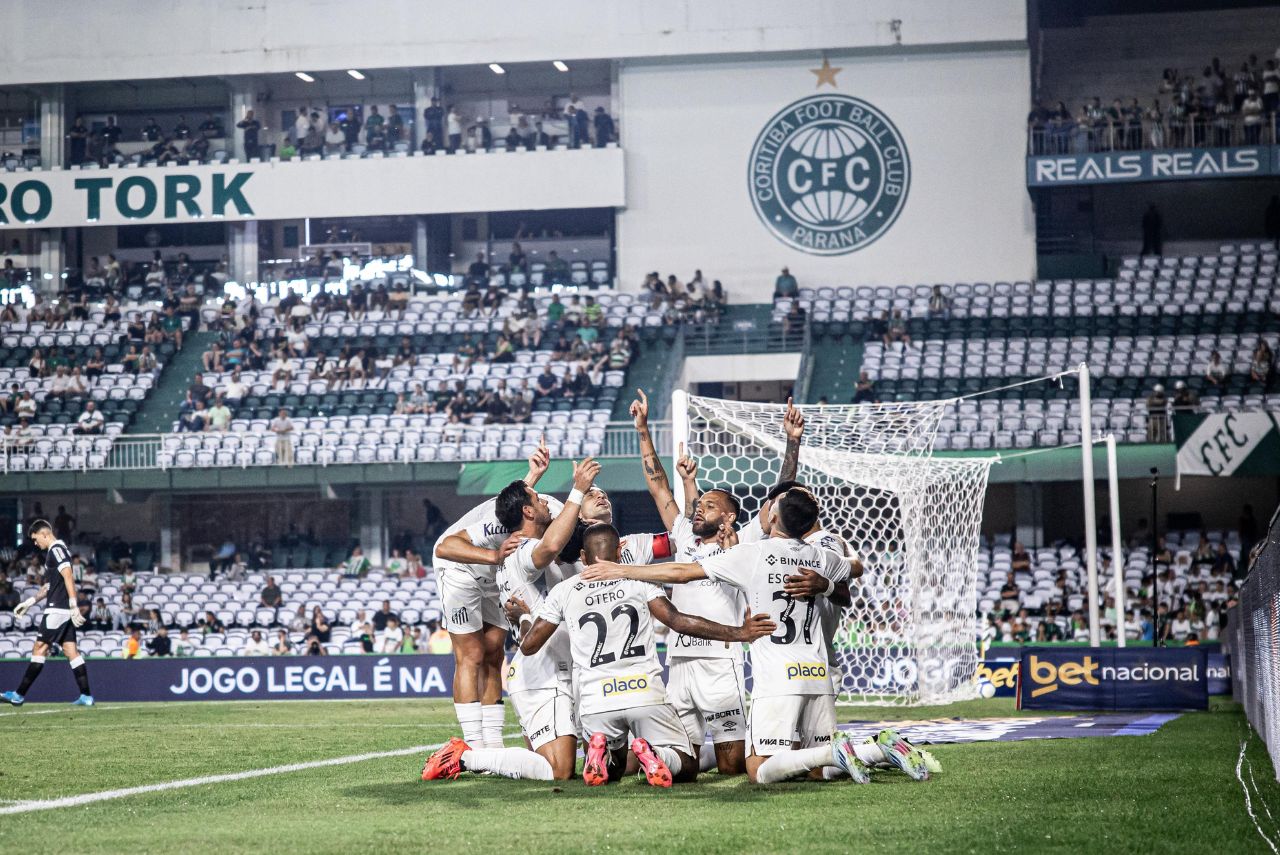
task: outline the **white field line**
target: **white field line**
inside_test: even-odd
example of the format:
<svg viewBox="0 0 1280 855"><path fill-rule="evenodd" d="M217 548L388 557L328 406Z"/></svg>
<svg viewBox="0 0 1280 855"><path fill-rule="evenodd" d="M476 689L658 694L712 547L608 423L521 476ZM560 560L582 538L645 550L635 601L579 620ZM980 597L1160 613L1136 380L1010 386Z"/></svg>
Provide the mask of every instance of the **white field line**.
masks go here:
<svg viewBox="0 0 1280 855"><path fill-rule="evenodd" d="M1273 853L1280 853L1275 842L1264 832L1254 811L1249 788L1245 783L1241 773L1242 766L1244 761L1247 742L1247 737L1241 744L1236 766L1235 773L1244 793L1246 810L1255 827L1259 834L1269 846ZM5 809L0 808L0 813Z"/></svg>
<svg viewBox="0 0 1280 855"><path fill-rule="evenodd" d="M0 804L0 815L14 814L71 807L155 792L165 792L183 788L241 781L255 778L368 761L434 751L445 743L437 743L381 752L374 752L230 773L164 782L52 799L24 801L6 805Z"/></svg>

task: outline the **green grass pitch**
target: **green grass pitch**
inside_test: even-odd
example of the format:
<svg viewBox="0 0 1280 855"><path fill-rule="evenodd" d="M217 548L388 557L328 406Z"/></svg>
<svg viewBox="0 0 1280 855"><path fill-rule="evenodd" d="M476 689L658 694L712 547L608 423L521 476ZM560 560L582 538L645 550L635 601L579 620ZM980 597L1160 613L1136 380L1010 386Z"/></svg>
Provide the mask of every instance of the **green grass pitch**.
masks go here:
<svg viewBox="0 0 1280 855"><path fill-rule="evenodd" d="M591 790L577 780L558 785L465 775L457 781L421 782L422 755L392 757L0 817L0 849L27 852L205 852L338 853L399 851L752 853L759 852L1269 852L1249 817L1234 769L1247 726L1238 706L1218 700L1212 712L1184 715L1153 735L937 746L944 773L918 784L897 773L876 773L873 784L799 783L754 787L744 779L705 774L698 783L660 792L634 780ZM109 704L85 710L33 704L0 717L0 805L438 743L456 732L451 703L440 701L324 702ZM1011 701L996 699L906 711L840 708L841 719L1014 715ZM1270 832L1280 817L1280 791L1259 738L1251 736L1247 755L1257 783L1253 809Z"/></svg>

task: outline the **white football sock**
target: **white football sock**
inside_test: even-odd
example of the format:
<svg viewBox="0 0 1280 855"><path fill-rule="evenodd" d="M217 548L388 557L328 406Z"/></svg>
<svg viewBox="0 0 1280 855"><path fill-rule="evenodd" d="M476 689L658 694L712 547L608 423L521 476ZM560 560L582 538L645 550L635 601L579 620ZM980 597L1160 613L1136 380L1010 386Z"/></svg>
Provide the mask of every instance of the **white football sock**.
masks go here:
<svg viewBox="0 0 1280 855"><path fill-rule="evenodd" d="M718 762L714 744L705 743L700 747L699 758L699 772L705 772L717 768Z"/></svg>
<svg viewBox="0 0 1280 855"><path fill-rule="evenodd" d="M798 750L782 751L769 757L757 770L757 782L763 784L784 781L806 773L813 769L834 764L831 746L825 746Z"/></svg>
<svg viewBox="0 0 1280 855"><path fill-rule="evenodd" d="M651 745L651 749L656 756L667 766L673 778L679 775L683 767L682 761L679 755L675 750L661 746Z"/></svg>
<svg viewBox="0 0 1280 855"><path fill-rule="evenodd" d="M503 734L505 721L504 706L500 704L482 705L482 743L485 748L500 749L504 747Z"/></svg>
<svg viewBox="0 0 1280 855"><path fill-rule="evenodd" d="M832 766L825 766L822 771L823 780L829 781L844 778L848 778L848 776L843 770L838 767Z"/></svg>
<svg viewBox="0 0 1280 855"><path fill-rule="evenodd" d="M854 752L858 759L867 765L874 767L888 762L881 748L876 743L864 743L854 746Z"/></svg>
<svg viewBox="0 0 1280 855"><path fill-rule="evenodd" d="M514 779L543 780L553 780L552 766L544 757L528 749L512 747L499 749L484 749L464 751L461 755L461 762L467 771L476 772L487 772Z"/></svg>
<svg viewBox="0 0 1280 855"><path fill-rule="evenodd" d="M482 730L482 705L478 702L472 703L454 704L456 714L462 733L462 739L469 744L483 745Z"/></svg>

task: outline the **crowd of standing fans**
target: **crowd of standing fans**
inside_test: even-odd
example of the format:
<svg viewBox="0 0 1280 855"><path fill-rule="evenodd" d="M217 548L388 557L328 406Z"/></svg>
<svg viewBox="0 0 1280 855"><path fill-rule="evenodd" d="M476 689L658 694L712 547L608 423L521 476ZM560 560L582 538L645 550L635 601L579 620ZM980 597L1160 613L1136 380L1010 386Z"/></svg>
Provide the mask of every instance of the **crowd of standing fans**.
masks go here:
<svg viewBox="0 0 1280 855"><path fill-rule="evenodd" d="M1199 70L1165 69L1154 93L1148 96L1116 97L1108 106L1096 95L1072 110L1063 102L1037 104L1027 117L1032 155L1193 147L1224 147L1274 142L1280 113L1280 50L1275 57L1261 62L1255 54L1232 66L1216 58Z"/></svg>

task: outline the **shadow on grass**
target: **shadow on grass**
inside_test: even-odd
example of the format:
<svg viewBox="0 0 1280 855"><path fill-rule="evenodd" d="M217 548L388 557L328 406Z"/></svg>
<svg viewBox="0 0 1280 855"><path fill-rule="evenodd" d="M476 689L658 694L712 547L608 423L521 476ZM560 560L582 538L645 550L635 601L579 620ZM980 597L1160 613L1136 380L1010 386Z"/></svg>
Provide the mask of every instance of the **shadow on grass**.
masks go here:
<svg viewBox="0 0 1280 855"><path fill-rule="evenodd" d="M618 799L643 801L649 803L655 798L732 802L738 804L764 799L771 792L822 786L815 782L798 782L762 787L751 785L744 776L725 780L716 775L706 775L693 784L676 784L670 791L651 787L637 780L627 780L601 788L587 787L579 778L561 782L522 781L500 778L467 777L454 781L425 782L412 780L353 786L341 790L345 797L388 805L449 804L458 807L488 807L509 804L514 796L523 802L541 798L559 803L570 802L586 804L607 795L610 803L616 805Z"/></svg>

